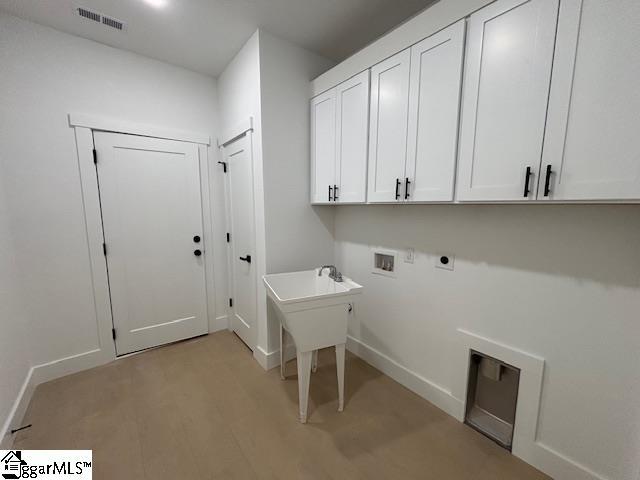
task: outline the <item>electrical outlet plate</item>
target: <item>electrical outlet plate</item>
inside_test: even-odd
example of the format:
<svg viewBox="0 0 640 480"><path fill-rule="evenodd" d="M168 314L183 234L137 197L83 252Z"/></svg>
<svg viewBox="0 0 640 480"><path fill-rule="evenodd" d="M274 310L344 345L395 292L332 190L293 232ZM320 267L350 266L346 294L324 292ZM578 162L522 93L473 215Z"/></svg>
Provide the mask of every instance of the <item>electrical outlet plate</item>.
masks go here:
<svg viewBox="0 0 640 480"><path fill-rule="evenodd" d="M412 248L406 248L404 254L404 262L407 263L413 264L415 259L415 250Z"/></svg>
<svg viewBox="0 0 640 480"><path fill-rule="evenodd" d="M454 271L455 255L451 254L438 254L435 258L435 267L438 268L447 270Z"/></svg>

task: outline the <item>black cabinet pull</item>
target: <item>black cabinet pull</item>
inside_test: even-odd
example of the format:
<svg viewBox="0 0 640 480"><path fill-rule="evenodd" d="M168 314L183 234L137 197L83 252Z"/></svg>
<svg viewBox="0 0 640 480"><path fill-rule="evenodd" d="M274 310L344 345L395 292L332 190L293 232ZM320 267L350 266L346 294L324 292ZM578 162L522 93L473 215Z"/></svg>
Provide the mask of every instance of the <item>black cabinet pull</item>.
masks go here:
<svg viewBox="0 0 640 480"><path fill-rule="evenodd" d="M196 234L193 238L194 243L199 243L201 241L201 237L197 235Z"/></svg>
<svg viewBox="0 0 640 480"><path fill-rule="evenodd" d="M197 250L193 250L195 251L193 252L196 257L198 257L202 255L202 251L199 249L195 249Z"/></svg>
<svg viewBox="0 0 640 480"><path fill-rule="evenodd" d="M529 167L528 165L526 168L525 180L524 191L524 196L525 198L529 196L530 191L529 187L531 174L532 174L530 165Z"/></svg>
<svg viewBox="0 0 640 480"><path fill-rule="evenodd" d="M332 188L330 185L328 188L328 201L331 201L332 199Z"/></svg>
<svg viewBox="0 0 640 480"><path fill-rule="evenodd" d="M552 172L552 167L549 163L546 167L545 181L544 192L544 197L548 197L551 192L550 189L550 179Z"/></svg>
<svg viewBox="0 0 640 480"><path fill-rule="evenodd" d="M406 177L405 180L405 192L404 199L408 199L410 195L409 190L410 181L408 177Z"/></svg>
<svg viewBox="0 0 640 480"><path fill-rule="evenodd" d="M239 259L248 263L251 263L251 255L246 255L246 257L239 257Z"/></svg>
<svg viewBox="0 0 640 480"><path fill-rule="evenodd" d="M400 178L399 180L397 177L396 181L395 194L395 198L396 200L400 198L399 188L401 184Z"/></svg>
<svg viewBox="0 0 640 480"><path fill-rule="evenodd" d="M336 185L334 185L333 192L333 200L336 201L338 200L338 196L337 194L338 190L338 186Z"/></svg>

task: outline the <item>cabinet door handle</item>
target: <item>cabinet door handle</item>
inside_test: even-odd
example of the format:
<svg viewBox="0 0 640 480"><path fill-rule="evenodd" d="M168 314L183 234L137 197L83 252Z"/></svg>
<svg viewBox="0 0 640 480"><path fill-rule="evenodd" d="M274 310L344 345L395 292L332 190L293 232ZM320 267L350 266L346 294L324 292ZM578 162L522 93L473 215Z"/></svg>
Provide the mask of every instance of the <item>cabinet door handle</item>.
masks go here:
<svg viewBox="0 0 640 480"><path fill-rule="evenodd" d="M529 187L531 175L532 174L531 167L527 165L526 170L525 179L524 192L524 196L525 198L529 196L530 191Z"/></svg>
<svg viewBox="0 0 640 480"><path fill-rule="evenodd" d="M333 200L336 201L338 200L338 193L337 195L338 189L339 187L336 185L334 185L333 194Z"/></svg>
<svg viewBox="0 0 640 480"><path fill-rule="evenodd" d="M544 192L544 197L548 197L551 192L550 189L550 179L552 172L552 167L549 163L546 167L545 181Z"/></svg>
<svg viewBox="0 0 640 480"><path fill-rule="evenodd" d="M330 185L328 188L328 201L331 201L332 199L332 188Z"/></svg>
<svg viewBox="0 0 640 480"><path fill-rule="evenodd" d="M410 194L409 186L411 182L410 181L408 177L406 177L405 180L405 194L404 198L405 200L409 198Z"/></svg>
<svg viewBox="0 0 640 480"><path fill-rule="evenodd" d="M395 194L395 198L396 200L400 198L399 187L400 189L401 182L399 178L397 178L396 181Z"/></svg>
<svg viewBox="0 0 640 480"><path fill-rule="evenodd" d="M239 257L239 259L248 263L251 263L251 255L246 255L246 257Z"/></svg>

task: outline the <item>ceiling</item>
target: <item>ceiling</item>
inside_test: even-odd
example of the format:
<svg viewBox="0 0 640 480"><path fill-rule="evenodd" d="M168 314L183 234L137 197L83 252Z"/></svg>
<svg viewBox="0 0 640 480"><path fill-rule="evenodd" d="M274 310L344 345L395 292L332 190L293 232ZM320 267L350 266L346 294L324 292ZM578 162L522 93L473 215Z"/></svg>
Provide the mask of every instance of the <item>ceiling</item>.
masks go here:
<svg viewBox="0 0 640 480"><path fill-rule="evenodd" d="M437 0L0 0L0 10L66 32L213 76L218 76L230 60L258 27L307 49L339 62L395 26L435 2ZM120 32L79 16L74 11L78 5L127 23L126 31ZM152 3L165 5L155 8Z"/></svg>

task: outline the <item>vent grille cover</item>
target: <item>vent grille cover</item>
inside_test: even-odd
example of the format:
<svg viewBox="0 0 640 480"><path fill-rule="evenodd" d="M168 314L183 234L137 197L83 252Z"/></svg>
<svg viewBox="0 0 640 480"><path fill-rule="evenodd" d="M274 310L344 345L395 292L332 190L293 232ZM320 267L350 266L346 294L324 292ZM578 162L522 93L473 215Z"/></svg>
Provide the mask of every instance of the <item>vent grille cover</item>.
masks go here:
<svg viewBox="0 0 640 480"><path fill-rule="evenodd" d="M102 21L101 20L101 15L95 12L86 9L78 6L77 11L78 15L82 16L82 17L98 22Z"/></svg>
<svg viewBox="0 0 640 480"><path fill-rule="evenodd" d="M102 18L102 22L103 24L121 31L124 29L124 22L108 17L104 16Z"/></svg>
<svg viewBox="0 0 640 480"><path fill-rule="evenodd" d="M77 6L75 10L77 14L81 17L91 20L98 23L101 23L106 26L115 29L119 31L124 31L126 28L126 23L122 21L106 15L93 11L81 6Z"/></svg>

